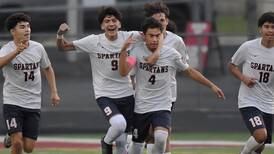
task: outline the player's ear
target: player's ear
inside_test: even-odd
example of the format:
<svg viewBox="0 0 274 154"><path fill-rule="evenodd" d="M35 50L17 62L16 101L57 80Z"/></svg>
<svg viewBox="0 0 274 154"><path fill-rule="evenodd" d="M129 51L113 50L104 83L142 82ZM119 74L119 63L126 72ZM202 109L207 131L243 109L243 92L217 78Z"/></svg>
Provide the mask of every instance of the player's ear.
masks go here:
<svg viewBox="0 0 274 154"><path fill-rule="evenodd" d="M118 27L119 30L121 27L121 22L119 22Z"/></svg>
<svg viewBox="0 0 274 154"><path fill-rule="evenodd" d="M145 39L145 34L142 32L140 32L140 33L142 37L142 39Z"/></svg>
<svg viewBox="0 0 274 154"><path fill-rule="evenodd" d="M262 34L262 28L260 26L258 29L259 34Z"/></svg>
<svg viewBox="0 0 274 154"><path fill-rule="evenodd" d="M13 35L15 31L15 29L13 27L11 30L10 28L10 33Z"/></svg>
<svg viewBox="0 0 274 154"><path fill-rule="evenodd" d="M105 28L104 24L101 24L101 30L104 30Z"/></svg>

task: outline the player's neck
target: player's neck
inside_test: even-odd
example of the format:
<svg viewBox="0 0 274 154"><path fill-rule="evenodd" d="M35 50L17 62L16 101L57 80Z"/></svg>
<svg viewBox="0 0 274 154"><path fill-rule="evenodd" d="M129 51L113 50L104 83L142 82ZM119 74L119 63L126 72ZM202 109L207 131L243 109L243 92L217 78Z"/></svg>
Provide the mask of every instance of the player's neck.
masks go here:
<svg viewBox="0 0 274 154"><path fill-rule="evenodd" d="M118 37L118 35L107 35L105 32L105 37L110 41L115 41Z"/></svg>
<svg viewBox="0 0 274 154"><path fill-rule="evenodd" d="M163 30L163 37L165 38L167 35L167 31L165 30Z"/></svg>
<svg viewBox="0 0 274 154"><path fill-rule="evenodd" d="M274 47L274 40L270 40L262 39L261 43L263 47L264 46L266 48L270 48Z"/></svg>
<svg viewBox="0 0 274 154"><path fill-rule="evenodd" d="M19 39L14 38L13 41L16 45L19 45L20 43L27 44L28 47L29 45L29 40L22 41Z"/></svg>

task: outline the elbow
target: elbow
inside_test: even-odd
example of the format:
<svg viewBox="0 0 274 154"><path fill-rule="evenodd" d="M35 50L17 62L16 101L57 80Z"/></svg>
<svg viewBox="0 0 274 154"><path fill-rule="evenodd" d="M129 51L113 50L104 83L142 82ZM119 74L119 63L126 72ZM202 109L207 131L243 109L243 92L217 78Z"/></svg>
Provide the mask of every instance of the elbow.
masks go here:
<svg viewBox="0 0 274 154"><path fill-rule="evenodd" d="M227 67L230 72L233 72L233 70L235 66L234 64L230 63L229 62Z"/></svg>
<svg viewBox="0 0 274 154"><path fill-rule="evenodd" d="M2 69L5 65L5 63L1 62L0 63L0 69Z"/></svg>
<svg viewBox="0 0 274 154"><path fill-rule="evenodd" d="M122 77L124 77L128 75L129 74L125 71L120 69L119 72Z"/></svg>
<svg viewBox="0 0 274 154"><path fill-rule="evenodd" d="M123 72L120 72L120 75L123 77L127 76L127 73Z"/></svg>

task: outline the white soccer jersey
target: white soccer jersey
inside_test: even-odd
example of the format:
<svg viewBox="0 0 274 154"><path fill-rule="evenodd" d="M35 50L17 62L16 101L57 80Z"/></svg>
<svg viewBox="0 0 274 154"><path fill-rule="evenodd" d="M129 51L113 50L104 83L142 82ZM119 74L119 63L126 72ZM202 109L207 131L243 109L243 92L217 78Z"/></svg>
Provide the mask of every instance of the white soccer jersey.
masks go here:
<svg viewBox="0 0 274 154"><path fill-rule="evenodd" d="M86 37L79 40L73 41L73 43L78 51L86 52L89 54L91 65L93 81L93 85L96 99L100 97L119 98L128 96L133 95L133 89L130 80L129 76L123 77L121 76L118 69L119 59L121 48L126 40L132 33L135 35L139 35L139 32L128 32L118 31L118 38L114 41L110 41L106 38L104 33L97 35L90 35Z"/></svg>
<svg viewBox="0 0 274 154"><path fill-rule="evenodd" d="M149 51L144 43L139 43L130 51L130 55L136 58L136 65L135 67L136 71L135 108L135 113L145 113L154 111L165 110L169 110L170 112L171 107L172 97L170 85L172 80L171 77L173 73L177 70L183 71L188 68L188 64L181 59L181 56L175 49L165 46L164 45L160 52L160 56L155 65L150 65L145 62L144 58L150 55L152 51Z"/></svg>
<svg viewBox="0 0 274 154"><path fill-rule="evenodd" d="M13 59L9 64L5 65L2 69L5 80L3 88L3 104L9 104L16 105L21 107L33 109L41 109L41 80L40 67L45 68L49 67L51 64L46 52L44 48L40 43L33 41L29 41L29 47L22 52ZM0 53L0 57L6 56L8 54L16 50L16 46L13 41L10 41L1 48Z"/></svg>
<svg viewBox="0 0 274 154"><path fill-rule="evenodd" d="M164 45L171 47L175 49L181 54L183 62L189 60L189 56L188 56L186 47L182 38L175 34L171 32L167 31L166 35L164 39ZM175 102L177 97L177 89L176 74L176 70L173 75L171 77L172 81L171 81L172 99L173 102Z"/></svg>
<svg viewBox="0 0 274 154"><path fill-rule="evenodd" d="M244 64L242 71L245 76L251 77L256 79L256 84L251 88L247 87L242 81L239 91L238 100L238 104L239 108L247 107L252 106L256 107L262 111L267 113L274 114L274 47L270 48L266 48L261 45L261 38L259 38L254 40L248 41L242 44L235 54L233 55L232 59L232 63L236 65Z"/></svg>
<svg viewBox="0 0 274 154"><path fill-rule="evenodd" d="M173 48L177 50L177 52L179 52L181 56L183 61L185 61L189 60L189 56L188 56L186 47L182 38L175 34L171 32L167 31L166 32L166 36L165 36L163 44L166 46ZM177 97L177 87L176 74L176 70L171 76L171 78L172 80L170 85L172 93L172 102L175 102ZM143 41L143 39L140 35L140 37L137 37L137 42L142 41ZM131 75L135 74L135 73L134 69L131 73Z"/></svg>

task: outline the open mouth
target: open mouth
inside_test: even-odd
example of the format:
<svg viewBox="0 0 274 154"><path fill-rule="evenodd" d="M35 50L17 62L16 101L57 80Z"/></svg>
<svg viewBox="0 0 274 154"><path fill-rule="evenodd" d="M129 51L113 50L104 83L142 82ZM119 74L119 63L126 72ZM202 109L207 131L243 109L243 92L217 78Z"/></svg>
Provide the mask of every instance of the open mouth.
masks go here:
<svg viewBox="0 0 274 154"><path fill-rule="evenodd" d="M116 31L116 28L109 28L108 31L112 32Z"/></svg>

